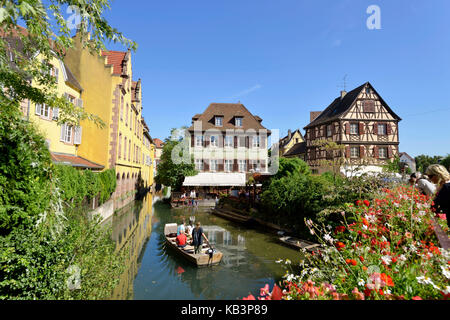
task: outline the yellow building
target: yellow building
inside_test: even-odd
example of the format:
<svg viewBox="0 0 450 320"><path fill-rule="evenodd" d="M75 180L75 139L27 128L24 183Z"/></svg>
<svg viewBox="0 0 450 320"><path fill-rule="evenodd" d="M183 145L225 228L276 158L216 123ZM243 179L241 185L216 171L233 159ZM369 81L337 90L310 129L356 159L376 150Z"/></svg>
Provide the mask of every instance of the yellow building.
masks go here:
<svg viewBox="0 0 450 320"><path fill-rule="evenodd" d="M287 136L279 140L279 153L280 157L285 157L287 158L296 157L300 158L304 160L305 152L305 140L299 129L293 132L290 129Z"/></svg>
<svg viewBox="0 0 450 320"><path fill-rule="evenodd" d="M94 53L82 46L79 33L74 39L75 47L66 51L65 62L70 68L84 89L83 97L86 106L85 110L100 117L107 126L101 129L89 120L82 123L84 138L87 142L79 147L78 154L102 165L106 168L115 168L117 176L117 188L114 195L116 208L120 208L134 200L139 179L142 175L143 169L150 170L149 166L142 160L144 127L142 123L142 95L141 80L134 82L132 78L132 68L131 51L124 52L118 51L107 51L99 53Z"/></svg>

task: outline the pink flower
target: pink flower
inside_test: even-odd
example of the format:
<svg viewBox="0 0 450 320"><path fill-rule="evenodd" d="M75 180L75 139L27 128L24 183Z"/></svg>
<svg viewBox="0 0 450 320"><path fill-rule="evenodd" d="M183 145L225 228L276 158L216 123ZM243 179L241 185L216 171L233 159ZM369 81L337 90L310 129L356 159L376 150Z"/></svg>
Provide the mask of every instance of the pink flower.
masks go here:
<svg viewBox="0 0 450 320"><path fill-rule="evenodd" d="M365 298L364 293L359 292L358 288L355 287L352 292L356 299L359 300L365 300Z"/></svg>
<svg viewBox="0 0 450 320"><path fill-rule="evenodd" d="M270 289L268 284L266 284L265 287L261 288L260 291L260 296L264 296L269 294L269 289Z"/></svg>
<svg viewBox="0 0 450 320"><path fill-rule="evenodd" d="M243 300L257 300L255 298L251 293L248 297L244 297Z"/></svg>

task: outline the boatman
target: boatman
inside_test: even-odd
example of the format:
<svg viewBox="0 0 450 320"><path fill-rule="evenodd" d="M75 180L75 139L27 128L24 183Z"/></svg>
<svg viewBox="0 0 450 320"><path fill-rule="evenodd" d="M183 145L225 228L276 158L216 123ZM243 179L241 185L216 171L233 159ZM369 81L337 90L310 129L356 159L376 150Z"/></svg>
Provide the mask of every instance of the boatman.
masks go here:
<svg viewBox="0 0 450 320"><path fill-rule="evenodd" d="M192 243L194 246L194 254L201 253L202 244L203 242L203 237L208 243L208 240L204 233L202 228L200 222L197 222L195 227L192 232Z"/></svg>

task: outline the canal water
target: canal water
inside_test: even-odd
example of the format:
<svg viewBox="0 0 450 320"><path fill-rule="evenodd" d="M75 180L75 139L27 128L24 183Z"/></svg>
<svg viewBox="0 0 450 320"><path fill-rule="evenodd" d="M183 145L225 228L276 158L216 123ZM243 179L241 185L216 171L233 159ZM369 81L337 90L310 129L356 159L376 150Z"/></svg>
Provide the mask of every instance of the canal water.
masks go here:
<svg viewBox="0 0 450 320"><path fill-rule="evenodd" d="M149 194L144 201L135 203L113 217L112 222L113 232L112 236L119 249L124 250L127 254L126 270L121 277L119 285L114 292L113 299L162 300L209 300L240 299L250 293L258 296L260 288L267 284L271 286L282 279L288 265L275 262L280 259L289 259L294 263L300 260L300 252L280 244L276 233L261 230L247 229L240 225L215 216L199 208L173 209ZM169 223L180 223L184 217L188 222L190 216L195 216L196 220L201 222L205 233L213 246L224 253L222 261L218 266L197 268L181 257L170 248L166 248L164 234L164 224Z"/></svg>

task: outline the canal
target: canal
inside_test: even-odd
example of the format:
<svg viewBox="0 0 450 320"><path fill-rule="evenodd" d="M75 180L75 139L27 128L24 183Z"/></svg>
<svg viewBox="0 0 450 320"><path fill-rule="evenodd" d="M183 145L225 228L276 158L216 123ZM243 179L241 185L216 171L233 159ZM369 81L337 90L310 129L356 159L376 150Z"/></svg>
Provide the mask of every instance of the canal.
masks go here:
<svg viewBox="0 0 450 320"><path fill-rule="evenodd" d="M287 259L297 263L300 259L300 253L280 244L276 233L252 229L247 229L240 225L215 216L199 208L174 209L148 194L144 201L135 203L113 217L112 222L112 236L118 248L127 252L126 270L121 277L120 282L113 295L113 299L162 300L210 300L239 299L251 293L256 296L264 285L268 284L272 287L274 283L280 281L285 273L287 265L275 262L280 259ZM195 216L196 220L201 222L206 235L214 247L223 252L224 256L220 265L206 268L196 268L170 249L166 248L163 229L166 223L181 222L184 217L188 222L190 216Z"/></svg>

